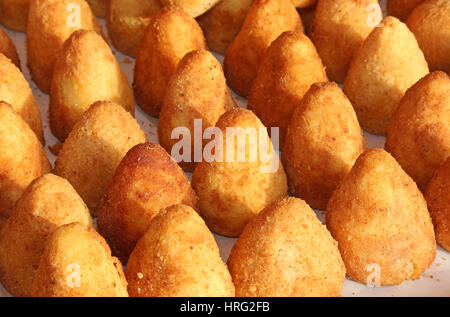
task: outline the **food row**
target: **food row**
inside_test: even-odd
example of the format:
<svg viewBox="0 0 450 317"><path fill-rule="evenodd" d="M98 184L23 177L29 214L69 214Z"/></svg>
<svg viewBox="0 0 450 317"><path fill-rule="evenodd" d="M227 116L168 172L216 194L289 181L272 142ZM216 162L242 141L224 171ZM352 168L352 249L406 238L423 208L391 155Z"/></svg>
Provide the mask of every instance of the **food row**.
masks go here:
<svg viewBox="0 0 450 317"><path fill-rule="evenodd" d="M371 15L381 11L377 1L319 0L315 8L297 10L290 0L218 1L111 1L106 14L111 43L136 58L133 87L127 80L91 10L95 1L73 0L30 0L27 21L27 62L33 79L41 90L50 94L49 119L52 132L62 143L53 169L47 158L40 114L29 84L23 76L13 43L3 32L0 37L0 109L0 282L14 296L340 296L345 276L364 284L395 285L419 277L435 259L436 241L450 251L450 103L449 52L450 2L445 0L427 0L417 6L405 23L391 16L378 21ZM193 160L209 149L215 158L239 154L239 141L227 138L228 128L259 130L256 140L244 135L244 160ZM159 144L150 144L134 116L135 99L144 112L158 117ZM180 126L189 132L189 143L181 152L187 159L177 164L172 157L178 141L172 135ZM212 233L238 238L225 265ZM368 149L363 130L387 136L385 149ZM210 128L220 132L195 145L195 120L202 120L201 136L207 135ZM229 88L248 99L248 109L238 108ZM238 30L216 25L225 11L241 19L224 19ZM316 11L309 27L303 25L301 15L310 10ZM10 21L20 22L11 11L0 22L20 30ZM326 210L326 225L322 225L311 208ZM225 52L224 68L207 48ZM20 2L0 0L0 6L12 8ZM272 141L281 147L281 158L272 150ZM314 1L291 1L300 7L311 5ZM92 217L97 217L98 232L93 228ZM184 171L194 172L190 183ZM254 160L250 149L255 148L258 154ZM343 83L342 91L334 81ZM67 7L76 4L75 12Z"/></svg>

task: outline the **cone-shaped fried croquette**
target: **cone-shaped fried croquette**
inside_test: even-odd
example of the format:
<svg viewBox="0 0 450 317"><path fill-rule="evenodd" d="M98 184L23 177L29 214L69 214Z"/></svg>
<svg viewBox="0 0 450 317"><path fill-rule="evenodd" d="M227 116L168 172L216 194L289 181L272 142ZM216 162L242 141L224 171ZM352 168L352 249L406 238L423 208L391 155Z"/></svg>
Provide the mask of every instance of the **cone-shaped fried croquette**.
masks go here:
<svg viewBox="0 0 450 317"><path fill-rule="evenodd" d="M0 279L4 287L14 296L30 296L34 273L38 266L48 237L60 226L74 222L79 222L89 226L93 223L87 207L68 181L52 174L45 174L31 183L16 204L13 212L0 233Z"/></svg>
<svg viewBox="0 0 450 317"><path fill-rule="evenodd" d="M336 240L346 267L348 277L353 280L370 285L397 285L408 279L417 279L433 263L436 252L436 245L432 222L424 198L414 182L402 169L392 156L382 149L370 149L360 156L350 172L344 179L334 193L328 204L326 215L326 225Z"/></svg>
<svg viewBox="0 0 450 317"><path fill-rule="evenodd" d="M132 147L118 167L113 177L104 192L98 210L98 225L99 231L105 238L111 247L113 254L125 263L136 244L148 228L152 219L158 214L160 210L174 204L184 204L198 210L198 203L196 195L183 171L163 148L159 144L143 143Z"/></svg>
<svg viewBox="0 0 450 317"><path fill-rule="evenodd" d="M114 174L117 167L130 148L135 145L146 141L146 136L135 119L121 106L110 102L101 101L93 104L84 114L74 127L62 146L57 157L54 171L57 175L67 179L83 199L93 215L97 215L97 207L104 189Z"/></svg>

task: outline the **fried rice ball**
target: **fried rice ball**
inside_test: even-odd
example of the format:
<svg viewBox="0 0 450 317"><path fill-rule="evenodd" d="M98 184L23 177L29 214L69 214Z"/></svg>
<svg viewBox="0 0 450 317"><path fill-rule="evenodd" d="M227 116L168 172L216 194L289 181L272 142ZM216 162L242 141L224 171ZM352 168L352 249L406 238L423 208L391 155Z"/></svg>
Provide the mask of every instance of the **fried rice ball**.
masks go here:
<svg viewBox="0 0 450 317"><path fill-rule="evenodd" d="M428 66L423 54L419 47L415 38L404 23L393 17L386 17L381 23L379 27L374 28L355 55L352 60L344 82L343 89L353 105L357 114L360 123L363 129L371 133L379 135L385 135L390 120L400 100L406 91L410 87L429 72Z"/></svg>
<svg viewBox="0 0 450 317"><path fill-rule="evenodd" d="M402 169L392 156L382 149L370 149L363 153L358 159L350 172L343 180L334 193L328 204L326 212L326 225L336 240L346 267L348 278L358 282L374 285L397 285L408 279L417 279L433 263L436 252L436 243L432 224L425 200L414 182Z"/></svg>
<svg viewBox="0 0 450 317"><path fill-rule="evenodd" d="M159 144L143 143L133 147L123 159L105 190L99 205L97 222L99 231L105 238L111 247L113 255L117 256L122 262L126 263L138 240L142 237L149 226L152 219L158 214L160 210L174 204L185 204L197 210L198 206L197 196L191 186L187 177L166 151Z"/></svg>
<svg viewBox="0 0 450 317"><path fill-rule="evenodd" d="M416 7L421 3L425 1L426 0L387 0L387 4L386 6L388 15L396 17L402 21L405 23L411 13L414 9Z"/></svg>
<svg viewBox="0 0 450 317"><path fill-rule="evenodd" d="M437 242L446 250L450 252L450 155L449 157L442 166L438 168L428 185L425 194L425 198L427 202L429 211L433 220Z"/></svg>
<svg viewBox="0 0 450 317"><path fill-rule="evenodd" d="M94 14L99 17L105 18L107 14L108 10L108 5L109 7L110 0L86 0L90 6Z"/></svg>
<svg viewBox="0 0 450 317"><path fill-rule="evenodd" d="M133 92L128 80L114 56L109 46L100 35L93 31L80 30L74 32L64 44L57 57L52 78L49 112L50 124L53 134L62 141L66 139L75 124L92 103L102 100L109 101L119 104L133 116L135 102Z"/></svg>
<svg viewBox="0 0 450 317"><path fill-rule="evenodd" d="M74 222L78 222L88 225L92 225L92 220L87 207L67 180L51 174L45 174L31 183L17 202L13 212L0 233L0 280L5 288L14 296L30 296L34 273L38 266L48 237L60 226Z"/></svg>
<svg viewBox="0 0 450 317"><path fill-rule="evenodd" d="M285 31L298 31L303 32L303 26L299 15L294 6L287 0L255 0L249 9L241 29L227 50L224 61L224 71L229 85L238 95L247 97L257 73L265 52L272 42Z"/></svg>
<svg viewBox="0 0 450 317"><path fill-rule="evenodd" d="M344 80L351 60L375 25L368 22L373 12L367 8L372 5L377 6L381 19L382 13L377 0L363 0L359 1L349 0L319 0L316 11L311 33L311 37L323 62L326 67L327 73L330 80L342 83Z"/></svg>
<svg viewBox="0 0 450 317"><path fill-rule="evenodd" d="M424 77L409 89L401 100L397 109L389 125L385 147L396 159L407 173L414 179L420 189L424 191L434 172L450 155L450 77L445 73L438 70Z"/></svg>
<svg viewBox="0 0 450 317"><path fill-rule="evenodd" d="M34 133L18 113L6 102L0 101L0 202L0 229L12 213L14 205L28 186L33 180L46 173L50 172L51 167L42 145Z"/></svg>
<svg viewBox="0 0 450 317"><path fill-rule="evenodd" d="M165 148L168 153L171 153L174 146L179 140L171 137L173 132L176 128L185 127L189 129L191 138L190 154L190 160L178 162L183 169L191 173L194 169L196 164L194 150L203 150L196 147L194 124L195 126L195 120L201 120L202 136L207 128L214 127L220 116L227 111L237 106L226 83L222 68L218 60L208 50L198 50L187 53L179 63L177 68L168 85L158 123L158 136L160 144ZM204 138L203 145L210 141Z"/></svg>
<svg viewBox="0 0 450 317"><path fill-rule="evenodd" d="M225 264L221 259L216 241L202 219L194 209L184 205L174 205L163 210L154 218L144 236L139 240L128 261L125 273L129 284L129 289L130 296L143 297L233 297L235 292L231 277Z"/></svg>
<svg viewBox="0 0 450 317"><path fill-rule="evenodd" d="M184 12L181 8L174 6L166 6L161 9L152 17L137 54L134 75L134 92L138 103L142 109L151 115L157 117L161 109L163 100L168 83L178 64L185 54L193 50L200 49L207 49L206 42L201 29L196 21Z"/></svg>
<svg viewBox="0 0 450 317"><path fill-rule="evenodd" d="M239 32L241 28L247 13L253 1L254 0L222 0L208 11L197 18L197 20L202 29L210 49L220 54L225 55L226 51L231 43Z"/></svg>
<svg viewBox="0 0 450 317"><path fill-rule="evenodd" d="M199 198L200 212L211 231L219 234L232 237L239 236L247 222L254 217L265 207L274 201L287 196L287 182L286 175L279 159L273 148L265 127L253 112L246 109L236 108L228 111L220 117L216 125L221 133L216 132L214 137L215 147L215 155L212 160L204 159L196 165L192 178L192 185Z"/></svg>
<svg viewBox="0 0 450 317"><path fill-rule="evenodd" d="M32 78L40 89L45 93L50 93L51 80L55 61L60 49L73 32L80 29L93 30L100 34L103 34L100 27L88 4L83 0L30 0L30 6L27 29L27 60Z"/></svg>
<svg viewBox="0 0 450 317"><path fill-rule="evenodd" d="M316 4L317 0L290 0L293 5L298 8L303 8L307 7L312 6L315 4Z"/></svg>
<svg viewBox="0 0 450 317"><path fill-rule="evenodd" d="M236 290L236 296L243 297L321 297L340 296L345 278L345 268L336 243L326 228L319 220L314 212L303 200L291 197L280 200L268 206L249 222L233 247L228 261L228 265Z"/></svg>
<svg viewBox="0 0 450 317"><path fill-rule="evenodd" d="M107 17L107 26L109 35L113 44L117 49L125 54L136 57L139 46L142 41L146 30L150 22L151 16L157 13L161 6L160 0L111 0L109 11Z"/></svg>
<svg viewBox="0 0 450 317"><path fill-rule="evenodd" d="M354 109L348 99L335 83L317 83L312 85L295 110L289 125L284 148L282 154L282 161L287 174L290 194L303 199L313 208L324 210L335 189L351 169L358 156L367 149L366 140L359 125Z"/></svg>
<svg viewBox="0 0 450 317"><path fill-rule="evenodd" d="M63 177L69 181L83 199L89 208L92 215L97 216L97 207L104 189L114 174L117 167L130 148L137 144L146 142L146 136L135 119L121 106L112 102L100 101L93 104L76 124L61 148L57 157L54 171L56 175Z"/></svg>
<svg viewBox="0 0 450 317"><path fill-rule="evenodd" d="M283 147L287 127L291 118L295 108L313 83L328 81L325 69L317 52L311 40L305 35L299 32L290 31L282 34L273 42L267 50L263 58L256 77L253 83L248 99L248 109L253 110L267 128L274 127L279 127L280 139L280 148Z"/></svg>
<svg viewBox="0 0 450 317"><path fill-rule="evenodd" d="M446 0L431 0L424 2L416 8L407 20L407 25L414 34L425 57L431 70L442 70L450 74L450 1Z"/></svg>
<svg viewBox="0 0 450 317"><path fill-rule="evenodd" d="M13 108L22 118L34 132L42 144L45 143L40 112L38 106L28 82L18 68L6 57L0 53L0 100L9 103Z"/></svg>
<svg viewBox="0 0 450 317"><path fill-rule="evenodd" d="M0 0L0 23L9 28L14 30L21 31L25 32L27 27L28 14L29 8L29 4L30 0Z"/></svg>
<svg viewBox="0 0 450 317"><path fill-rule="evenodd" d="M92 227L78 222L74 222L60 227L50 236L47 242L34 278L31 293L32 297L128 297L127 284L120 261L116 258L111 256L111 252L105 240Z"/></svg>
<svg viewBox="0 0 450 317"><path fill-rule="evenodd" d="M216 5L220 0L160 0L163 5L174 5L178 6L183 9L186 13L195 18L201 15Z"/></svg>
<svg viewBox="0 0 450 317"><path fill-rule="evenodd" d="M7 34L0 27L0 54L2 54L12 61L20 70L20 62L18 54L16 48L14 44Z"/></svg>

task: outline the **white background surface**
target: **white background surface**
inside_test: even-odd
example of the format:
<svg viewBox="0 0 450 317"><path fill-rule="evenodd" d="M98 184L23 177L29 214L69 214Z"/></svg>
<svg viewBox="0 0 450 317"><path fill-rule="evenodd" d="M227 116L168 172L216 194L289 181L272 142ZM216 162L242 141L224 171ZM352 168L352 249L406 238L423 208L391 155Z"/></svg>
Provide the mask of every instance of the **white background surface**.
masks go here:
<svg viewBox="0 0 450 317"><path fill-rule="evenodd" d="M407 281L398 286L373 288L365 285L348 280L345 281L342 296L450 296L450 254L438 246L436 258L434 262L431 266L418 280L412 281ZM26 65L26 53L25 34L21 32L16 32L3 28L12 39L16 47L20 57L22 71L29 82L39 106L41 113L46 142L46 149L50 162L54 164L55 156L49 151L48 146L52 146L59 141L51 134L48 121L48 105L49 99L48 95L42 93L30 79L29 71ZM145 132L150 142L157 142L157 119L153 118L146 114L136 105L135 117ZM132 83L134 63L134 59L117 52L112 46L112 49L123 70L128 77L130 84ZM229 253L236 239L214 235L220 248L221 255L225 262L228 257ZM369 147L384 147L385 138L371 135L366 133ZM234 95L239 105L245 107L247 102L239 97ZM0 296L10 296L0 284ZM323 222L324 216L324 211L318 211L317 215ZM98 19L104 28L104 33L107 34L103 19ZM383 8L385 7L385 0L380 1ZM216 55L220 61L222 57Z"/></svg>

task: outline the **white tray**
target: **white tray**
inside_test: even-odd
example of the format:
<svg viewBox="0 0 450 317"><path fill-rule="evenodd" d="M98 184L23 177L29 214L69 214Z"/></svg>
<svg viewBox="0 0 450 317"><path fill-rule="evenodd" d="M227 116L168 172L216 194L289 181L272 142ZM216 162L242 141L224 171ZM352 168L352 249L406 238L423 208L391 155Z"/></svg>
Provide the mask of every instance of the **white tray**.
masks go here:
<svg viewBox="0 0 450 317"><path fill-rule="evenodd" d="M398 286L373 288L365 285L348 280L345 281L342 296L362 296L377 297L382 296L386 297L397 296L450 296L450 257L448 252L438 247L436 258L434 262L431 266L418 280L412 281L407 281ZM52 134L49 127L48 116L48 110L49 96L41 92L30 79L30 75L26 63L26 38L25 33L12 31L3 27L6 32L11 38L15 44L20 57L22 70L32 89L40 109L42 118L46 142L46 151L53 166L56 157L49 151L48 146L52 146L59 141ZM145 131L150 142L158 142L157 131L157 119L149 116L136 106L135 116L141 127ZM132 83L134 63L134 59L119 52L111 46L113 51L123 70L127 76L130 83ZM233 245L236 239L215 235L216 240L219 246L222 258L226 261ZM385 138L365 133L367 138L369 147L384 147ZM234 95L239 106L246 107L246 100ZM0 297L10 296L0 283ZM98 19L106 35L107 33L104 19ZM324 220L324 211L316 211L320 220ZM385 6L385 0L379 1L384 9ZM215 54L218 59L222 62L223 57ZM191 174L187 173L190 179Z"/></svg>

